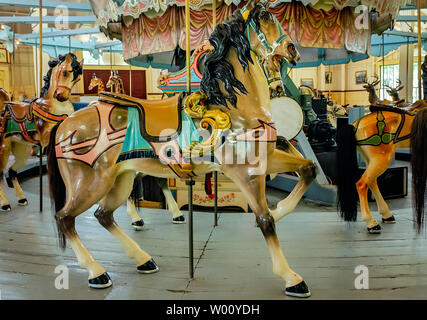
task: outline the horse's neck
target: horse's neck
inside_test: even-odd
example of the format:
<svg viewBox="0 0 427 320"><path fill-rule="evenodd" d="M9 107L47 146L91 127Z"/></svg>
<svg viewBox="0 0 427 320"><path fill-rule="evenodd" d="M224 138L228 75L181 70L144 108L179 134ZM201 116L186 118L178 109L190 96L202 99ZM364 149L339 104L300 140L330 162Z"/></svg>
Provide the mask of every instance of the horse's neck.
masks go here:
<svg viewBox="0 0 427 320"><path fill-rule="evenodd" d="M233 125L233 128L248 129L254 128L260 125L259 119L270 124L271 120L270 95L268 83L262 70L258 64L255 55L251 52L252 59L254 62L253 64L249 63L249 70L244 71L237 57L237 54L235 50L231 49L227 60L234 66L234 73L236 78L243 83L248 93L246 94L237 95L237 108L232 107L231 105L230 110L224 110L230 113Z"/></svg>

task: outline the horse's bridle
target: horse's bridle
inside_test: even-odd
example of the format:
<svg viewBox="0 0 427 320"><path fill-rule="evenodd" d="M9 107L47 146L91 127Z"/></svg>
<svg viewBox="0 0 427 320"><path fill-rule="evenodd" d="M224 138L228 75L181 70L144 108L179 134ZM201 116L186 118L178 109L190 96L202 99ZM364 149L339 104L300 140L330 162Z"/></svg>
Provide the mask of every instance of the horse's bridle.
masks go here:
<svg viewBox="0 0 427 320"><path fill-rule="evenodd" d="M279 35L277 39L274 41L272 45L269 44L264 34L261 30L256 28L255 22L252 19L248 22L246 31L249 42L250 42L250 37L249 32L251 27L253 31L254 31L259 41L265 49L267 53L265 57L262 57L262 60L266 60L269 56L273 55L277 47L281 45L281 43L289 36L283 32L283 29L276 17L272 15ZM249 15L249 11L246 6L241 9L241 13L245 21L247 20ZM251 49L255 53L258 58L260 58L258 54Z"/></svg>

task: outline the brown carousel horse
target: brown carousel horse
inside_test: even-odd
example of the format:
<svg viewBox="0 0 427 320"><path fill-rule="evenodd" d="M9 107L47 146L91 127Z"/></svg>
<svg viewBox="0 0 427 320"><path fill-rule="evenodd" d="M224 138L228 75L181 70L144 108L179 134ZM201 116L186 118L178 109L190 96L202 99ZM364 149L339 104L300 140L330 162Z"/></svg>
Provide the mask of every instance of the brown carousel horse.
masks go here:
<svg viewBox="0 0 427 320"><path fill-rule="evenodd" d="M127 214L131 219L131 223L135 231L143 230L144 226L144 221L139 215L136 208L135 203L139 200L138 193L138 188L142 182L143 174L138 174L134 182L134 186L132 190L131 195L127 201ZM177 224L185 224L185 219L178 206L170 190L167 179L158 178L157 182L161 189L165 197L168 207L169 212L172 214L172 223ZM106 86L107 89L112 89L116 93L125 94L123 79L120 76L117 71L113 70L107 83ZM99 89L98 90L98 95L100 95Z"/></svg>
<svg viewBox="0 0 427 320"><path fill-rule="evenodd" d="M71 89L80 79L82 71L82 65L78 62L73 54L69 54L65 56L60 56L58 60L53 60L49 61L49 65L50 69L44 78L45 84L42 90L40 99L36 99L29 103L21 102L6 102L1 115L0 122L0 171L2 174L8 162L10 154L14 155L15 161L9 170L9 174L8 183L10 187L14 187L19 205L26 206L28 202L18 181L18 170L22 169L26 165L31 148L35 144L46 147L49 142L50 134L51 129L68 115L75 111L72 104L69 100ZM1 211L10 211L11 207L1 187L0 192Z"/></svg>
<svg viewBox="0 0 427 320"><path fill-rule="evenodd" d="M282 58L295 65L300 56L275 17L262 5L251 2L241 10L237 11L223 23L218 24L209 39L210 44L204 57L204 69L200 92L186 97L182 95L158 101L136 99L125 95L103 93L99 101L67 118L53 132L48 154L51 193L56 205L56 218L61 248L69 242L77 257L79 265L89 271L89 287L102 288L111 286L112 282L106 271L85 248L75 229L75 218L99 201L100 205L95 214L100 224L109 231L124 247L129 258L135 259L138 271L144 273L157 272L158 268L151 256L140 248L114 221L113 212L129 197L135 172L166 178L179 177L188 178L214 171L222 172L236 183L246 196L266 241L272 260L274 274L283 279L286 285L285 294L305 298L311 294L302 277L291 269L284 255L275 231L275 222L293 210L315 177L316 171L314 163L302 157L289 142L287 152L276 149L276 130L271 118L269 89L266 77L255 59L259 56L265 59ZM266 199L266 174L297 171L301 179L290 195L279 203L276 211L270 213ZM193 124L193 118L203 128L211 127L207 139L189 141L182 137L185 131ZM144 148L125 148L133 130L143 137ZM187 147L180 147L187 141Z"/></svg>
<svg viewBox="0 0 427 320"><path fill-rule="evenodd" d="M418 228L421 226L423 220L427 171L427 100L419 100L409 108L398 108L391 106L371 106L371 113L359 119L352 124L342 128L337 134L338 194L341 215L345 221L357 221L357 199L360 201L362 221L366 222L368 233L381 233L381 227L372 216L368 205L367 192L369 187L375 197L379 213L381 214L383 223L395 223L395 219L383 198L377 184L377 178L386 171L391 162L397 147L409 139L411 140L411 157L415 214ZM356 150L361 154L367 165L366 169L361 177L358 173L358 167L356 155Z"/></svg>

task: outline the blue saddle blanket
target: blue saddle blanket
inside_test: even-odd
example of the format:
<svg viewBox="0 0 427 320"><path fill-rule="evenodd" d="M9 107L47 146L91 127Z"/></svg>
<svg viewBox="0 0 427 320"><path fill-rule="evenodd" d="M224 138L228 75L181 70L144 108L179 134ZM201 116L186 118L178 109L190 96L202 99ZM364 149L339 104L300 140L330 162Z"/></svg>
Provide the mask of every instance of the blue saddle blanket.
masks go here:
<svg viewBox="0 0 427 320"><path fill-rule="evenodd" d="M140 127L140 123L138 110L135 108L128 108L128 124L125 139L117 163L126 160L138 158L158 158L155 154L153 149L147 140L142 137ZM202 138L199 134L191 118L182 111L182 128L177 140L179 147L182 149L190 145L194 142L201 142Z"/></svg>

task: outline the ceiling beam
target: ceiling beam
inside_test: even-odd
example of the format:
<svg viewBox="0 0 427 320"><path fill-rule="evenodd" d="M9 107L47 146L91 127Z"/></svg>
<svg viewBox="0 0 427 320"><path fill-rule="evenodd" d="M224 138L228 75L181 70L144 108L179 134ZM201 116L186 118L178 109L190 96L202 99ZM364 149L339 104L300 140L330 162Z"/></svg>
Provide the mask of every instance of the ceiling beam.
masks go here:
<svg viewBox="0 0 427 320"><path fill-rule="evenodd" d="M57 1L43 0L43 8L48 9L54 9L60 6L65 6L71 11L78 11L91 12L92 9L89 3L82 3L62 1ZM39 0L0 0L0 5L15 6L22 7L35 8L39 8Z"/></svg>
<svg viewBox="0 0 427 320"><path fill-rule="evenodd" d="M406 32L395 30L391 30L393 31L385 31L384 34L389 35L396 36L409 37L418 38L418 34L416 33L410 32ZM427 33L422 33L422 39L427 39Z"/></svg>
<svg viewBox="0 0 427 320"><path fill-rule="evenodd" d="M95 23L95 16L43 16L43 23L54 23L57 21L64 23L66 18L69 23ZM39 17L37 16L0 16L0 23L13 23L34 24L39 24Z"/></svg>
<svg viewBox="0 0 427 320"><path fill-rule="evenodd" d="M111 41L113 42L109 42L98 44L94 47L97 49L107 48L117 46L122 44L122 42L120 41Z"/></svg>
<svg viewBox="0 0 427 320"><path fill-rule="evenodd" d="M397 22L417 22L418 17L417 16L403 15L398 15L396 19ZM427 16L421 16L421 21L423 22L427 22Z"/></svg>
<svg viewBox="0 0 427 320"><path fill-rule="evenodd" d="M49 38L65 36L87 35L88 34L99 34L102 32L97 28L84 28L80 29L69 30L55 31L43 31L42 35L44 39L45 38ZM38 33L33 33L31 34L15 34L15 38L24 40L25 39L36 39L40 38Z"/></svg>

